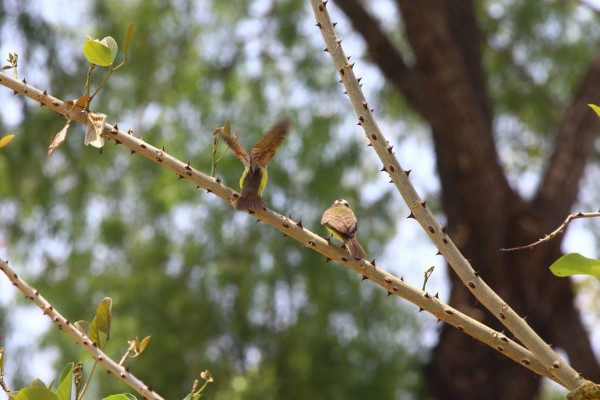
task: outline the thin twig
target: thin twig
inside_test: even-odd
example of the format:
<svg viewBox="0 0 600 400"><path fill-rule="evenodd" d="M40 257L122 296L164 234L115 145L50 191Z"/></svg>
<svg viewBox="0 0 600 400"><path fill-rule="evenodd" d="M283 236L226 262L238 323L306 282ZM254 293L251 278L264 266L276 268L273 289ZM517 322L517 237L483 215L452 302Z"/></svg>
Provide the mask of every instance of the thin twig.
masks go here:
<svg viewBox="0 0 600 400"><path fill-rule="evenodd" d="M382 171L386 171L411 211L410 216L415 218L463 283L480 302L530 350L541 360L546 370L557 377L560 384L570 390L577 388L584 382L583 378L552 349L523 319L484 282L448 236L446 231L427 208L408 179L408 171L404 171L394 154L393 149L381 131L374 117L373 111L362 92L361 86L353 70L354 64L350 62L341 45L342 41L336 34L327 9L327 0L310 0L317 24L326 45L325 51L330 54L358 118L358 123L364 130L368 140L383 163Z"/></svg>
<svg viewBox="0 0 600 400"><path fill-rule="evenodd" d="M568 224L573 220L583 218L591 218L600 217L600 211L594 212L582 213L582 212L570 214L560 226L554 231L535 242L527 245L510 248L502 248L499 250L506 252L527 249L532 249L533 247L545 242L552 240L557 236L562 233Z"/></svg>
<svg viewBox="0 0 600 400"><path fill-rule="evenodd" d="M104 366L107 370L120 379L144 397L148 399L163 400L161 396L156 393L149 387L123 367L113 360L100 349L97 346L89 337L79 330L64 317L36 290L21 278L8 265L5 261L0 260L0 270L8 277L12 284L18 288L28 299L33 301L51 320L59 329L65 332L86 350L99 363Z"/></svg>
<svg viewBox="0 0 600 400"><path fill-rule="evenodd" d="M538 374L562 383L554 375L552 370L546 368L532 352L508 338L503 334L490 328L444 303L439 298L408 284L401 279L376 266L375 261L355 260L343 249L330 243L304 227L301 221L296 221L270 210L270 209L251 213L257 219L275 228L309 248L325 256L327 260L335 260L361 275L364 280L369 280L382 287L390 294L395 294L417 305L420 310L426 310L438 318L486 344ZM221 183L220 179L206 175L170 155L163 150L155 147L128 133L120 130L109 124L105 124L105 133L109 139L121 144L165 168L222 199L230 203L237 193ZM44 93L32 86L0 73L0 84L14 90L48 106L61 115L65 114L62 101ZM86 111L68 116L73 120L86 125ZM474 277L473 284L477 287L480 283L479 277ZM444 232L442 240L448 240Z"/></svg>

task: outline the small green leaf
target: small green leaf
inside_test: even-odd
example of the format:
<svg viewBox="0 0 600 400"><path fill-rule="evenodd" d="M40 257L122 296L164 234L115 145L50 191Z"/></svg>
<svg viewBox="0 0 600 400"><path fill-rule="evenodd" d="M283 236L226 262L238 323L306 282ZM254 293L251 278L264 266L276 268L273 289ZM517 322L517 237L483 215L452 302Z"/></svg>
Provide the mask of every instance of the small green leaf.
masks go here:
<svg viewBox="0 0 600 400"><path fill-rule="evenodd" d="M144 351L148 344L151 338L151 336L147 336L140 342L139 347L139 353L141 353Z"/></svg>
<svg viewBox="0 0 600 400"><path fill-rule="evenodd" d="M123 49L125 56L126 59L127 57L131 42L134 29L134 24L132 23L128 25L127 31L123 44Z"/></svg>
<svg viewBox="0 0 600 400"><path fill-rule="evenodd" d="M19 391L19 392L15 398L15 400L58 400L58 397L50 390L44 387L31 386L23 389Z"/></svg>
<svg viewBox="0 0 600 400"><path fill-rule="evenodd" d="M79 331L83 333L89 337L91 336L91 324L87 321L83 320L79 320L74 323L74 325Z"/></svg>
<svg viewBox="0 0 600 400"><path fill-rule="evenodd" d="M137 400L135 396L129 393L122 393L124 394L119 394L111 395L107 397L103 398L103 400Z"/></svg>
<svg viewBox="0 0 600 400"><path fill-rule="evenodd" d="M106 296L100 303L96 311L95 319L96 321L98 331L105 333L109 336L111 326L112 318L112 299Z"/></svg>
<svg viewBox="0 0 600 400"><path fill-rule="evenodd" d="M57 398L60 400L71 400L71 393L73 385L73 369L74 363L69 363L65 367L61 373L59 381L59 386L56 392Z"/></svg>
<svg viewBox="0 0 600 400"><path fill-rule="evenodd" d="M89 62L101 66L110 66L114 59L111 49L107 45L103 44L98 41L94 40L85 40L83 47L83 52L85 56Z"/></svg>
<svg viewBox="0 0 600 400"><path fill-rule="evenodd" d="M100 346L99 339L99 334L97 320L98 319L94 318L91 323L90 326L90 338L96 345Z"/></svg>
<svg viewBox="0 0 600 400"><path fill-rule="evenodd" d="M593 104L588 104L589 107L592 108L593 111L599 116L600 116L600 107Z"/></svg>
<svg viewBox="0 0 600 400"><path fill-rule="evenodd" d="M114 38L110 37L112 36L108 36L104 38L99 42L105 45L110 49L112 57L110 65L114 62L114 58L115 59L118 52L118 45Z"/></svg>
<svg viewBox="0 0 600 400"><path fill-rule="evenodd" d="M600 260L593 259L585 257L578 253L571 253L561 257L550 266L550 269L553 274L560 277L564 277L579 274L591 275L600 278Z"/></svg>
<svg viewBox="0 0 600 400"><path fill-rule="evenodd" d="M31 386L36 387L42 387L47 388L46 384L40 379L38 378L33 378L32 381Z"/></svg>

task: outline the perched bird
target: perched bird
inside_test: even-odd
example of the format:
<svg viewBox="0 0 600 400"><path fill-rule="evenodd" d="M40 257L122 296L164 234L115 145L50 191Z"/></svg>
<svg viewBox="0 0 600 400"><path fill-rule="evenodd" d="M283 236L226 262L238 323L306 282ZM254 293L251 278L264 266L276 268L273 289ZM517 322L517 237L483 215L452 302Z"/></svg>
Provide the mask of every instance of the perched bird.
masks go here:
<svg viewBox="0 0 600 400"><path fill-rule="evenodd" d="M224 127L221 131L221 136L244 166L245 168L239 182L241 190L240 196L231 203L238 210L249 210L258 211L266 208L266 204L261 196L264 190L268 180L267 165L273 156L289 130L290 122L286 119L277 124L264 134L259 142L248 152L236 135L231 135L229 120L226 122Z"/></svg>
<svg viewBox="0 0 600 400"><path fill-rule="evenodd" d="M366 254L356 237L357 227L357 219L346 200L342 199L334 200L333 205L324 212L322 218L321 222L335 238L343 242L354 259L359 260L366 258Z"/></svg>

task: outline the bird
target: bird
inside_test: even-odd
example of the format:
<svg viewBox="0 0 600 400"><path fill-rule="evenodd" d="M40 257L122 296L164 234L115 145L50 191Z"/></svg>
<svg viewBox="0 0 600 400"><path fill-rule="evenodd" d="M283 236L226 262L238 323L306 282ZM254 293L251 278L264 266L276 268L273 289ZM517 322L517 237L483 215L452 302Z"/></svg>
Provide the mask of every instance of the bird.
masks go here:
<svg viewBox="0 0 600 400"><path fill-rule="evenodd" d="M239 140L237 136L238 130L236 130L236 135L231 135L230 120L226 121L224 128L221 131L221 136L244 166L244 171L239 182L241 192L238 198L234 199L232 204L238 211L258 211L266 209L266 203L261 197L268 180L267 165L275 153L277 149L289 131L290 121L285 119L274 126L264 134L260 140L249 152Z"/></svg>
<svg viewBox="0 0 600 400"><path fill-rule="evenodd" d="M346 200L342 199L338 199L323 213L321 222L331 234L335 238L343 242L349 252L354 259L359 260L366 258L366 253L356 238L357 226L357 219Z"/></svg>

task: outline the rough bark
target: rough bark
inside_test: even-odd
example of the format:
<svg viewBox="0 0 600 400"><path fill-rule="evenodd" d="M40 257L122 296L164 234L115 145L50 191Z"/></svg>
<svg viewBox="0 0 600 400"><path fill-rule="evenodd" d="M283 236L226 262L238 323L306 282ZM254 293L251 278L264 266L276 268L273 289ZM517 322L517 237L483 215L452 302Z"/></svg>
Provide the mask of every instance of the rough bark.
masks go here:
<svg viewBox="0 0 600 400"><path fill-rule="evenodd" d="M593 59L556 131L554 147L538 192L533 201L522 199L509 187L495 148L491 109L482 57L483 36L477 21L474 1L396 0L403 19L405 35L415 59L415 65L408 66L403 55L359 0L344 0L337 3L366 41L369 54L385 76L431 127L442 190L442 202L448 221L449 234L487 282L549 342L562 347L567 353L572 365L588 379L600 381L600 370L573 300L574 296L568 280L552 277L547 267L560 256L560 244L558 240L530 251L503 253L498 249L532 242L552 230L566 217L577 197L578 187L599 126L597 118L585 105L596 100L593 95L600 92L600 56ZM444 326L425 375L431 399L532 399L539 389L539 379L523 368L448 326ZM452 305L496 328L502 329L494 318L477 305L458 279L452 278L450 301Z"/></svg>

